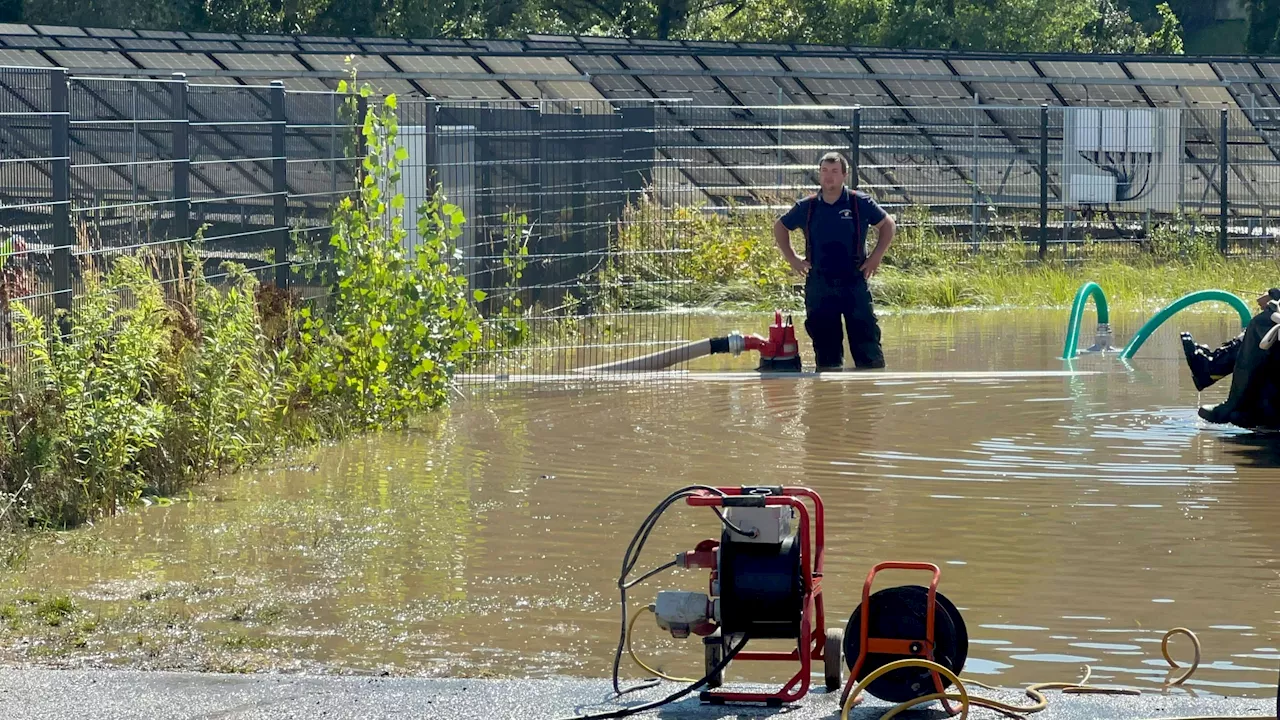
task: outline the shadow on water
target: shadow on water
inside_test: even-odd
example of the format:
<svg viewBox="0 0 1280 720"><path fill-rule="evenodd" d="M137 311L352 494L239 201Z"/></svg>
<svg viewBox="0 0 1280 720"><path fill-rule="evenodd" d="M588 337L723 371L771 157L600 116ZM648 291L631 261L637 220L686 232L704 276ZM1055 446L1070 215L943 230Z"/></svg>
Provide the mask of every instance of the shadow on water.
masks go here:
<svg viewBox="0 0 1280 720"><path fill-rule="evenodd" d="M1280 432L1243 432L1235 434L1222 435L1220 441L1230 455L1239 458L1240 462L1256 468L1280 468Z"/></svg>

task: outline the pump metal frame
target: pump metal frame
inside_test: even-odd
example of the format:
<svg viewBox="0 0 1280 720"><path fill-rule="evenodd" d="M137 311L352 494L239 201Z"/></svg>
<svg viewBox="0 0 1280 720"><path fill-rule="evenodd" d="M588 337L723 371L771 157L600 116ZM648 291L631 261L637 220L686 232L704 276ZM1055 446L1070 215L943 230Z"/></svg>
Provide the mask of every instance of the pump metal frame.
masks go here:
<svg viewBox="0 0 1280 720"><path fill-rule="evenodd" d="M799 671L777 692L769 693L717 690L706 690L699 697L708 702L762 702L774 706L796 702L809 692L813 662L825 660L825 622L822 583L825 548L824 511L822 500L816 492L807 487L718 487L724 496L701 490L686 499L688 505L694 507L717 507L750 506L762 507L791 506L797 513L803 588L803 604L797 648L790 652L739 652L733 661L799 661ZM810 533L810 513L802 498L808 498L813 504L814 531ZM766 489L773 494L763 495L752 492ZM712 584L717 580L717 572L712 573Z"/></svg>

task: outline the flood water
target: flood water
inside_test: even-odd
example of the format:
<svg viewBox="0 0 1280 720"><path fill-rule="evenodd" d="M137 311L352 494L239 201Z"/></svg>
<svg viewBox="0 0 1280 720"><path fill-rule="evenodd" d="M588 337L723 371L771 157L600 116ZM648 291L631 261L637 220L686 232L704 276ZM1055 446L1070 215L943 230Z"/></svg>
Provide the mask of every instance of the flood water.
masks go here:
<svg viewBox="0 0 1280 720"><path fill-rule="evenodd" d="M41 546L23 570L0 578L9 591L65 592L105 620L87 647L65 653L58 662L201 668L202 649L243 633L278 667L493 676L608 676L618 632L617 578L621 557L639 522L662 497L683 485L798 484L820 492L827 509L826 600L830 624L845 626L870 566L887 559L930 561L942 566L941 591L960 607L972 641L964 674L1002 685L1076 679L1083 664L1092 665L1095 680L1157 688L1169 675L1158 644L1166 628L1189 626L1204 643L1204 662L1189 686L1194 692L1239 695L1274 694L1280 643L1280 490L1280 440L1203 424L1195 416L1197 396L1180 357L1177 328L1214 343L1233 335L1233 314L1185 314L1156 335L1127 369L1113 357L1081 357L1073 366L1094 375L948 377L947 372L1060 370L1066 312L922 313L881 318L890 369L937 373L927 377L689 378L664 382L536 383L464 387L464 397L421 429L308 451L270 469L226 478L189 503L136 511L82 532L89 540ZM713 514L679 505L667 513L638 567L653 567L719 531ZM637 626L637 648L669 673L700 676L701 643L671 640L647 618ZM633 610L666 586L706 591L706 571L675 571L632 591ZM763 332L767 317L694 317L692 338L726 331ZM40 660L30 644L0 635L0 660ZM752 358L699 360L690 370L750 369ZM1121 346L1144 317L1112 316ZM742 664L736 676L763 680L785 670ZM151 588L160 588L164 611L135 607ZM885 573L876 588L921 580L921 575ZM138 652L144 629L153 645L170 635L173 647ZM1189 642L1176 639L1174 657L1190 659ZM1205 404L1225 398L1226 385L1205 392ZM628 677L643 675L624 659Z"/></svg>

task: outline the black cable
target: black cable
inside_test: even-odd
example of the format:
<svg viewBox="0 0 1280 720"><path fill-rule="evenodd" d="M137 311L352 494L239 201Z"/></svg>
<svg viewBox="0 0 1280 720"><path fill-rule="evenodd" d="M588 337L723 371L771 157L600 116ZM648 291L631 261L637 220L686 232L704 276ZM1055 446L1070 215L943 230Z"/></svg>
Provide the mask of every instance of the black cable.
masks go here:
<svg viewBox="0 0 1280 720"><path fill-rule="evenodd" d="M746 645L749 638L744 634L741 640L719 663L700 679L690 684L684 688L664 698L640 705L602 713L565 718L562 720L607 720L615 718L622 718L662 707L678 700L691 693L698 688L709 683L712 678L725 669L734 658Z"/></svg>
<svg viewBox="0 0 1280 720"><path fill-rule="evenodd" d="M677 565L677 561L673 560L646 573L638 579L631 581L623 586L623 589L629 589L645 581L653 576L658 574Z"/></svg>
<svg viewBox="0 0 1280 720"><path fill-rule="evenodd" d="M646 517L629 544L625 554L618 583L622 608L619 639L613 664L613 686L616 694L620 695L653 686L657 681L650 682L625 690L621 688L619 677L621 658L625 643L627 620L627 590L655 573L651 573L628 584L627 579L641 556L644 546L662 514L673 504L700 491L708 492L723 497L724 493L716 488L705 485L690 485L673 492L661 501ZM724 524L734 532L747 536L752 536L723 517L717 508L712 508Z"/></svg>

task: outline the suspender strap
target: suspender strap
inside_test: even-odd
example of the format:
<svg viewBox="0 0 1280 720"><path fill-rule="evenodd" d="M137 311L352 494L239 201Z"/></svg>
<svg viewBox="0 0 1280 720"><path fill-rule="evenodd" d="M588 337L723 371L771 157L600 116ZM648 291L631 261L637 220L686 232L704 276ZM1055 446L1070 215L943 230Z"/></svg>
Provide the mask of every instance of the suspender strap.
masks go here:
<svg viewBox="0 0 1280 720"><path fill-rule="evenodd" d="M859 237L861 228L859 204L855 195L844 187L842 194L847 193L852 210L853 218L853 255L855 259L865 256L865 237ZM810 262L814 261L811 254L810 230L815 206L820 200L820 193L815 193L809 197L807 215L804 232L806 242L805 253Z"/></svg>

